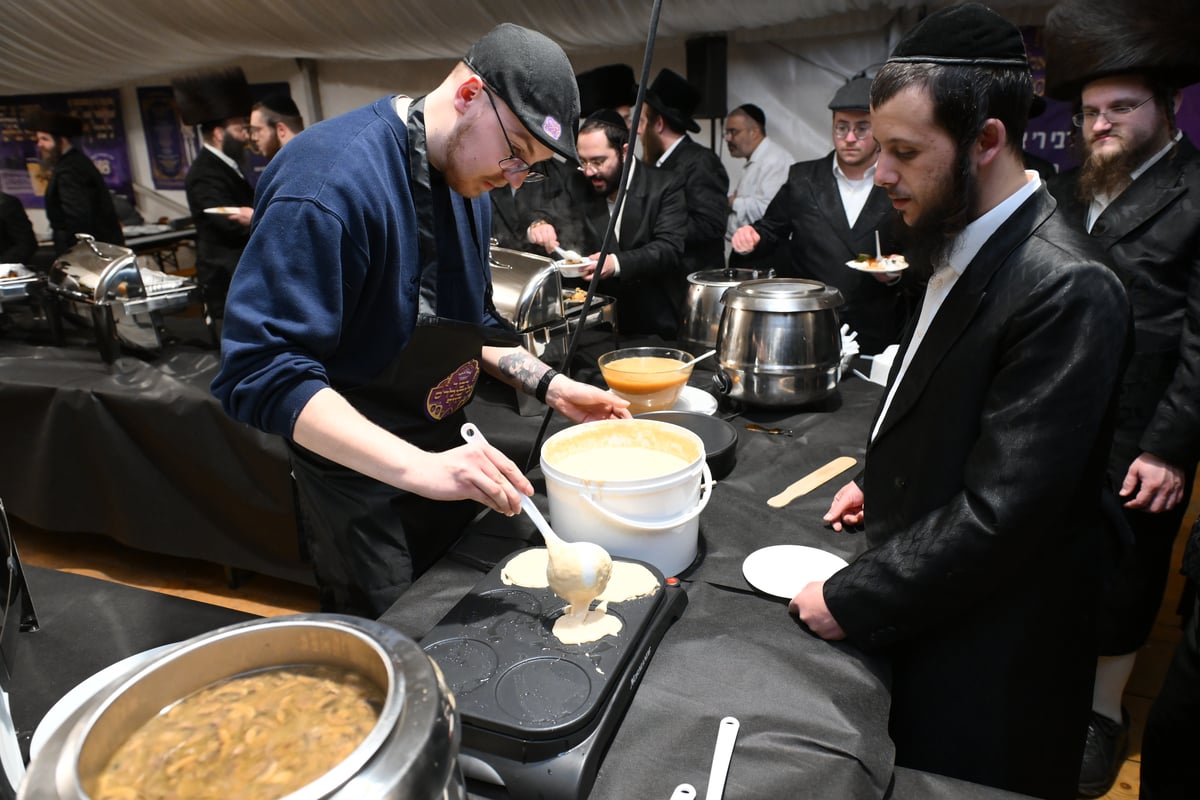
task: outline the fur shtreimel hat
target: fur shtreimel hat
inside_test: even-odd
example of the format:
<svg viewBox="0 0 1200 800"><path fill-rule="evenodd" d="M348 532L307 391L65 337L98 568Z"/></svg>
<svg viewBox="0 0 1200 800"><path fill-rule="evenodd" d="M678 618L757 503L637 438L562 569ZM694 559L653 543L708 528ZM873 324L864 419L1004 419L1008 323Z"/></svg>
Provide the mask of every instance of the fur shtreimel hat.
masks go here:
<svg viewBox="0 0 1200 800"><path fill-rule="evenodd" d="M597 110L622 106L632 106L636 100L638 86L635 80L632 67L625 64L612 64L599 67L580 73L576 77L580 98L581 114L587 116Z"/></svg>
<svg viewBox="0 0 1200 800"><path fill-rule="evenodd" d="M1044 35L1046 62L1046 91L1049 96L1062 100L1077 101L1084 85L1095 79L1125 73L1140 73L1167 84L1180 88L1200 81L1200 16L1193 0L1160 0L1151 7L1129 0L1064 0L1048 12Z"/></svg>
<svg viewBox="0 0 1200 800"><path fill-rule="evenodd" d="M49 133L53 136L71 138L78 136L83 132L83 124L80 118L39 108L24 116L21 124L26 130L35 132L40 131Z"/></svg>
<svg viewBox="0 0 1200 800"><path fill-rule="evenodd" d="M190 74L176 78L171 81L175 99L183 124L190 125L218 123L228 119L248 116L254 103L245 75L240 66L226 69Z"/></svg>

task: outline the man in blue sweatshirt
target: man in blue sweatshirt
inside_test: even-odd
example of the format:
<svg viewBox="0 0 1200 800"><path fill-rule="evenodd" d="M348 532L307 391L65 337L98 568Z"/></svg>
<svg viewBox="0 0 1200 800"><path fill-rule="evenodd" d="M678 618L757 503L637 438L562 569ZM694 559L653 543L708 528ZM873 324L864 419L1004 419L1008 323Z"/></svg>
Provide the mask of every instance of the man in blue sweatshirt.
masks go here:
<svg viewBox="0 0 1200 800"><path fill-rule="evenodd" d="M629 416L623 400L555 372L513 342L493 305L487 255L491 188L525 182L530 165L558 154L572 160L580 103L571 65L560 48L541 34L504 23L475 43L439 86L422 98L390 97L307 129L270 163L258 185L252 234L229 291L220 370L211 387L230 416L288 439L306 536L325 610L377 617L447 548L482 505L512 515L533 488L514 463L493 447L461 444L459 428L481 369L537 397L574 421Z"/></svg>

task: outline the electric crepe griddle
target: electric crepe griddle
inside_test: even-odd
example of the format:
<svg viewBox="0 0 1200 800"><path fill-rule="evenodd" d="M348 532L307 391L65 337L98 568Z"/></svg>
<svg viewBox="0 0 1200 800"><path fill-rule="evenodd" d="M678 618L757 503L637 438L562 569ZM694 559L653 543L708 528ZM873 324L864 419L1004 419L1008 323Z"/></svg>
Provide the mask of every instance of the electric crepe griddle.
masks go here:
<svg viewBox="0 0 1200 800"><path fill-rule="evenodd" d="M581 645L564 645L551 632L566 603L549 589L504 585L500 575L508 560L496 566L422 639L422 648L438 664L453 694L462 723L461 765L467 778L505 786L513 797L584 798L590 792L600 761L625 712L650 659L667 628L682 614L688 599L677 583L668 584L657 569L640 561L658 581L659 589L653 595L610 605L607 612L622 619L621 633Z"/></svg>

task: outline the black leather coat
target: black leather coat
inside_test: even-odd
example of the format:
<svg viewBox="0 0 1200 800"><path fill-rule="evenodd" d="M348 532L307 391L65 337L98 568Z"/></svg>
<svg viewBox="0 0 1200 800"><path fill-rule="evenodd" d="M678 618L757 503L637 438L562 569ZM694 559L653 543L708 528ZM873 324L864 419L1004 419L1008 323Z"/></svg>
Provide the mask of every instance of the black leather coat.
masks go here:
<svg viewBox="0 0 1200 800"><path fill-rule="evenodd" d="M1126 293L1087 237L1067 226L1044 187L1022 205L990 238L948 294L909 368L866 455L864 482L866 536L873 547L825 583L825 600L853 644L890 654L893 665L892 735L897 747L897 763L1039 796L1074 797L1094 671L1094 601L1106 527L1099 521L1117 386L1129 335Z"/></svg>
<svg viewBox="0 0 1200 800"><path fill-rule="evenodd" d="M1097 219L1090 233L1106 251L1109 262L1127 289L1133 310L1136 335L1135 353L1123 382L1121 405L1111 470L1122 478L1131 460L1146 451L1191 474L1200 460L1200 153L1185 136L1173 152L1162 158L1118 196ZM1083 231L1088 209L1076 196L1077 172L1063 175L1051 185L1069 222Z"/></svg>

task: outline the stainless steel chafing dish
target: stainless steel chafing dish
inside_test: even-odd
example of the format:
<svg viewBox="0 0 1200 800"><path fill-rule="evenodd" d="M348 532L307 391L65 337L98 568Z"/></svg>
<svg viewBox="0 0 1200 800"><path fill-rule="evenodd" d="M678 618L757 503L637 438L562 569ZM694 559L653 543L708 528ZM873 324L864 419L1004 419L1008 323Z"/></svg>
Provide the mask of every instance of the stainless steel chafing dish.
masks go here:
<svg viewBox="0 0 1200 800"><path fill-rule="evenodd" d="M91 236L80 234L76 245L58 258L51 266L47 289L58 298L64 314L94 325L98 343L106 362L115 356L117 342L138 350L156 351L162 348L161 315L184 309L192 302L196 286L190 279L138 267L136 253L127 248L97 241Z"/></svg>
<svg viewBox="0 0 1200 800"><path fill-rule="evenodd" d="M564 291L561 277L552 260L544 256L493 246L491 250L491 268L494 305L499 313L515 327L525 348L548 364L560 366L565 356L571 334L579 324L590 327L603 323L613 324L615 320L615 299L597 294L586 314L582 302L573 300L571 290ZM523 393L518 393L518 409L523 416L540 413L541 405Z"/></svg>
<svg viewBox="0 0 1200 800"><path fill-rule="evenodd" d="M0 264L0 312L2 312L5 303L22 300L29 296L30 286L44 281L45 277L34 272L21 264Z"/></svg>

